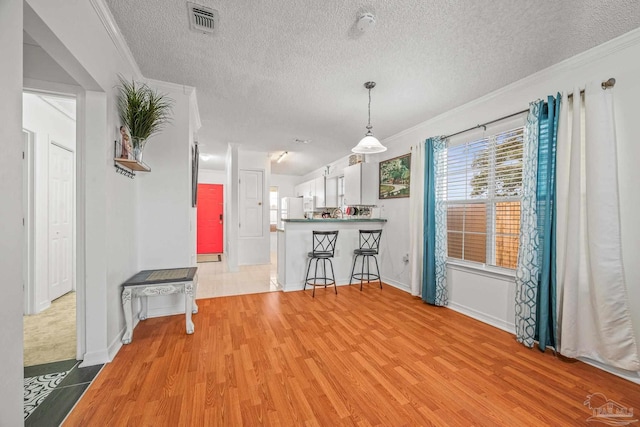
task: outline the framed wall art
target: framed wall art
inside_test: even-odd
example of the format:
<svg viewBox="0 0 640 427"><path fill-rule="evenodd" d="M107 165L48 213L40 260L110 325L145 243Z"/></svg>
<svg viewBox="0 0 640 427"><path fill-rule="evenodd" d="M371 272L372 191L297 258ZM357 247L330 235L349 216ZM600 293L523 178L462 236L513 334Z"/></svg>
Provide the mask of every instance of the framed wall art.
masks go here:
<svg viewBox="0 0 640 427"><path fill-rule="evenodd" d="M400 198L409 197L410 193L410 180L411 158L411 153L410 153L387 160L379 162L379 199Z"/></svg>
<svg viewBox="0 0 640 427"><path fill-rule="evenodd" d="M199 150L197 142L193 148L192 146L192 207L197 207L197 198L198 180L199 158Z"/></svg>

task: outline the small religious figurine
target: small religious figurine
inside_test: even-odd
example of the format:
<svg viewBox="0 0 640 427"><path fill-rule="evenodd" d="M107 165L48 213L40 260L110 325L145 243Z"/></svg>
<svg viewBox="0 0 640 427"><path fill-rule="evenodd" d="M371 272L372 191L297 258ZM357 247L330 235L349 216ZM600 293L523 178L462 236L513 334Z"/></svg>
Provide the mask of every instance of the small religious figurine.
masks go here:
<svg viewBox="0 0 640 427"><path fill-rule="evenodd" d="M131 139L129 135L128 130L125 126L120 126L121 140L121 158L128 159L130 154L132 150L131 143Z"/></svg>

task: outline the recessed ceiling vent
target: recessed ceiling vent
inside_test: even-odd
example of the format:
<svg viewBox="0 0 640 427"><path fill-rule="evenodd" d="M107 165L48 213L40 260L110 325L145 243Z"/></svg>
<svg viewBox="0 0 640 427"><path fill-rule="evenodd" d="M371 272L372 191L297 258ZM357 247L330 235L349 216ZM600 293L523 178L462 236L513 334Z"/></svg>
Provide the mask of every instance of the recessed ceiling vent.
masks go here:
<svg viewBox="0 0 640 427"><path fill-rule="evenodd" d="M219 16L218 11L204 6L189 2L187 3L189 12L190 29L197 32L200 32L209 34L214 33L218 26Z"/></svg>

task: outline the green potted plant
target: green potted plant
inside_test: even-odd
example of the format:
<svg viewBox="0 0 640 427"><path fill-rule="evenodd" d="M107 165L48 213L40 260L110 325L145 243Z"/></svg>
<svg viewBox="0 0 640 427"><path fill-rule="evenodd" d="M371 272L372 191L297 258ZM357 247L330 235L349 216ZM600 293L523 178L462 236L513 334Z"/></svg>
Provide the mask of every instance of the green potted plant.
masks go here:
<svg viewBox="0 0 640 427"><path fill-rule="evenodd" d="M143 83L130 82L121 76L118 97L118 109L121 122L129 131L135 160L141 163L143 150L148 138L162 130L165 124L171 120L173 100L164 94L160 94Z"/></svg>

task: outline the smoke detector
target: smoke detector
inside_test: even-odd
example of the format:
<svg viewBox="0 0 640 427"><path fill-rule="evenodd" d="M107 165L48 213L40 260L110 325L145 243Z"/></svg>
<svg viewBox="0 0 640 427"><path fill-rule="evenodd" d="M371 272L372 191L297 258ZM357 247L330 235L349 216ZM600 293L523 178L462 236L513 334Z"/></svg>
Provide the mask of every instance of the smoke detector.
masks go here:
<svg viewBox="0 0 640 427"><path fill-rule="evenodd" d="M371 13L364 13L359 16L357 23L357 27L361 32L365 32L375 27L376 23L376 19L374 15Z"/></svg>
<svg viewBox="0 0 640 427"><path fill-rule="evenodd" d="M187 3L189 14L190 29L194 31L208 34L212 34L217 29L219 21L219 16L218 11L207 7L190 2Z"/></svg>

